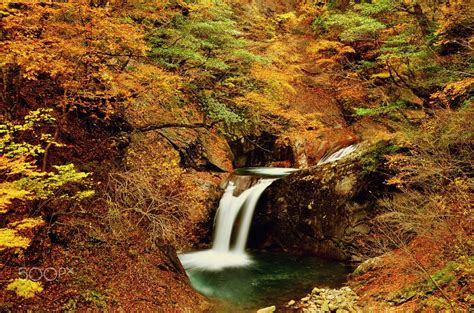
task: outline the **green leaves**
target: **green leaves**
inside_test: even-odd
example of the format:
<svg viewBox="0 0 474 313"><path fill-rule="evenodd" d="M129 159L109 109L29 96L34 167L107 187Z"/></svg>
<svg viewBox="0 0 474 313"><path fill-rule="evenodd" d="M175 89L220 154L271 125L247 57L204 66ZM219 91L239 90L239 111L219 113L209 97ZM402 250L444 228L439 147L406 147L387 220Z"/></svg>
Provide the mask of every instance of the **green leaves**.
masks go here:
<svg viewBox="0 0 474 313"><path fill-rule="evenodd" d="M224 122L217 125L228 135L232 136L241 128L245 126L244 110L236 108L233 98L247 93L253 86L254 80L251 75L251 69L254 64L268 62L265 58L261 57L254 53L248 48L251 42L243 37L234 18L234 14L229 5L216 1L196 1L187 4L187 15L180 12L175 15L165 27L155 27L150 29L147 38L151 46L150 57L162 66L185 78L188 98L183 102L197 103L201 111L207 115L211 120Z"/></svg>
<svg viewBox="0 0 474 313"><path fill-rule="evenodd" d="M239 67L248 67L249 63L261 61L259 57L247 50L249 42L243 38L241 33L237 28L236 22L231 19L232 13L226 4L215 3L211 6L199 7L191 12L188 16L176 15L169 27L153 29L147 38L152 46L150 56L159 63L169 69L186 72L199 67L202 71L192 73L198 78L203 77L209 77L209 73L214 77L230 70L239 70Z"/></svg>
<svg viewBox="0 0 474 313"><path fill-rule="evenodd" d="M407 107L407 103L403 101L396 101L396 102L374 108L355 108L355 115L358 116L377 116L387 114L395 111L402 108L406 108Z"/></svg>
<svg viewBox="0 0 474 313"><path fill-rule="evenodd" d="M328 26L332 26L340 28L341 30L339 37L342 41L347 41L351 42L361 40L368 40L376 38L378 36L378 32L386 28L386 25L373 18L366 16L360 15L354 12L350 12L343 14L335 14L331 15L326 19L325 24Z"/></svg>
<svg viewBox="0 0 474 313"><path fill-rule="evenodd" d="M360 13L361 15L366 16L373 16L378 14L390 12L394 10L397 6L399 1L395 0L380 0L374 3L362 3L354 5L354 10Z"/></svg>
<svg viewBox="0 0 474 313"><path fill-rule="evenodd" d="M215 121L223 121L226 125L230 126L233 124L237 124L243 122L243 118L229 109L224 103L220 102L214 98L209 97L205 99L205 105L207 109L209 117Z"/></svg>
<svg viewBox="0 0 474 313"><path fill-rule="evenodd" d="M77 171L73 164L68 164L66 165L53 166L57 172L48 172L43 176L29 176L21 178L17 182L22 188L31 192L39 199L47 199L53 196L64 186L74 183L83 183L84 179L88 177L91 174ZM82 198L85 196L92 196L94 193L88 190L85 194L82 192L77 192L81 194L77 196L75 192L71 194L63 192L57 196L63 199Z"/></svg>

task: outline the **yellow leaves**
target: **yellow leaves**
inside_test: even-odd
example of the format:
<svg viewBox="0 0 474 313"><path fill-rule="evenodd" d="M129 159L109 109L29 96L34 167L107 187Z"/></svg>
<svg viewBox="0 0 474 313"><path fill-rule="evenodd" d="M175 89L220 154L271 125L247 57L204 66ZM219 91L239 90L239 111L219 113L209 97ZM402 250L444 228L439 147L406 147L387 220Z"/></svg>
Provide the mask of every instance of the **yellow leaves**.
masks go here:
<svg viewBox="0 0 474 313"><path fill-rule="evenodd" d="M463 191L468 191L474 187L474 180L466 177L456 177L452 183L452 185L453 185Z"/></svg>
<svg viewBox="0 0 474 313"><path fill-rule="evenodd" d="M13 291L19 296L25 298L31 298L35 296L36 294L41 292L44 290L41 282L38 282L26 279L21 279L19 278L14 280L7 285L7 290Z"/></svg>
<svg viewBox="0 0 474 313"><path fill-rule="evenodd" d="M28 248L31 242L29 238L22 236L18 234L17 230L12 229L8 228L1 228L0 231L0 251L11 248L19 248L24 249Z"/></svg>
<svg viewBox="0 0 474 313"><path fill-rule="evenodd" d="M13 200L19 200L24 201L33 199L31 192L24 190L17 184L13 182L2 182L0 185L0 213L5 213L10 205L11 205Z"/></svg>
<svg viewBox="0 0 474 313"><path fill-rule="evenodd" d="M306 52L310 55L318 56L319 55L334 55L338 56L355 53L355 50L350 46L346 46L340 42L327 40L321 39L323 40L318 40L310 43L306 49Z"/></svg>
<svg viewBox="0 0 474 313"><path fill-rule="evenodd" d="M4 173L10 176L20 174L28 176L41 176L46 173L41 173L37 171L37 167L31 163L27 161L25 156L20 157L16 158L8 158L0 155L0 173Z"/></svg>
<svg viewBox="0 0 474 313"><path fill-rule="evenodd" d="M36 177L42 176L46 173L40 173L36 171L36 167L30 163L26 161L25 157L15 158L11 159L0 155L0 173L6 176L23 175L25 176ZM0 213L4 213L7 212L8 208L12 203L13 200L25 201L33 199L33 194L30 192L24 189L15 181L11 182L5 181L0 183Z"/></svg>
<svg viewBox="0 0 474 313"><path fill-rule="evenodd" d="M13 222L8 224L6 228L0 228L0 251L7 249L25 249L29 247L31 243L31 239L23 235L28 233L30 238L32 234L30 231L39 226L44 225L44 220L40 217L33 218L26 218L19 221Z"/></svg>
<svg viewBox="0 0 474 313"><path fill-rule="evenodd" d="M474 78L466 78L466 79L448 84L443 90L446 94L452 97L454 97L460 94L466 93L469 90L474 86Z"/></svg>
<svg viewBox="0 0 474 313"><path fill-rule="evenodd" d="M2 44L0 56L0 63L2 67L19 67L22 78L29 80L46 79L53 80L66 90L69 95L78 97L80 93L87 93L92 94L94 99L103 96L95 94L99 90L106 96L114 77L131 59L145 56L148 50L144 37L143 30L138 26L134 25L132 19L127 22L118 15L112 15L110 9L96 8L85 5L69 3L62 3L54 6L42 6L30 3L30 9L21 13L16 13L2 19L2 29L6 39ZM110 111L110 104L88 104L87 105L104 112L107 117ZM78 106L86 104L75 101Z"/></svg>
<svg viewBox="0 0 474 313"><path fill-rule="evenodd" d="M465 79L448 84L444 87L442 91L438 91L431 95L430 99L433 101L438 102L449 108L452 102L466 99L469 95L469 91L474 87L474 78L465 78Z"/></svg>
<svg viewBox="0 0 474 313"><path fill-rule="evenodd" d="M34 228L38 226L44 225L44 220L40 217L36 217L34 218L26 218L20 221L10 223L8 226L11 228L15 228L17 230L21 230L30 229Z"/></svg>
<svg viewBox="0 0 474 313"><path fill-rule="evenodd" d="M355 54L356 52L353 47L347 46L345 46L340 49L337 51L341 54Z"/></svg>
<svg viewBox="0 0 474 313"><path fill-rule="evenodd" d="M379 78L386 79L390 78L391 75L390 74L388 71L384 71L386 72L382 72L374 74L371 75L371 78Z"/></svg>
<svg viewBox="0 0 474 313"><path fill-rule="evenodd" d="M343 44L337 41L321 40L317 40L319 41L315 41L308 45L306 52L310 54L318 54L322 52L329 51L331 50L336 51L344 46Z"/></svg>
<svg viewBox="0 0 474 313"><path fill-rule="evenodd" d="M127 97L130 97L135 94L143 95L144 98L148 98L151 104L162 103L169 102L170 98L179 94L179 90L182 84L183 78L175 74L167 72L156 66L151 64L146 64L140 63L135 65L133 69L127 70L114 77L111 87L111 93L114 95L119 95Z"/></svg>
<svg viewBox="0 0 474 313"><path fill-rule="evenodd" d="M266 66L257 65L252 68L252 76L259 80L266 82L269 86L273 94L278 97L279 96L289 92L294 93L296 92L291 82L297 77L293 73L284 70L280 70Z"/></svg>
<svg viewBox="0 0 474 313"><path fill-rule="evenodd" d="M336 61L330 58L319 58L315 63L317 67L318 68L328 70L333 70L340 66L339 65Z"/></svg>

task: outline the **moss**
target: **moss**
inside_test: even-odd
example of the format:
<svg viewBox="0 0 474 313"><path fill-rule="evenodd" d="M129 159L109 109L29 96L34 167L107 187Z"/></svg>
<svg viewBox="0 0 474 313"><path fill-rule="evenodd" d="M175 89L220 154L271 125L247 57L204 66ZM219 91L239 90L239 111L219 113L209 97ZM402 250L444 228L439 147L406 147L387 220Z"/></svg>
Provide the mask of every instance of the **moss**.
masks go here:
<svg viewBox="0 0 474 313"><path fill-rule="evenodd" d="M0 251L4 250L8 248L21 248L25 249L29 247L31 240L28 238L18 235L17 231L13 229L7 228L4 228L0 229Z"/></svg>
<svg viewBox="0 0 474 313"><path fill-rule="evenodd" d="M386 156L395 153L400 150L399 146L385 142L380 142L373 148L372 152L366 154L361 157L361 161L364 173L368 173L375 172L380 165L384 162Z"/></svg>
<svg viewBox="0 0 474 313"><path fill-rule="evenodd" d="M7 286L7 290L13 291L19 296L25 298L30 298L34 297L37 293L43 292L43 288L41 282L36 282L31 280L25 279L15 279Z"/></svg>
<svg viewBox="0 0 474 313"><path fill-rule="evenodd" d="M456 272L462 267L460 263L456 262L449 262L445 267L431 275L431 279L426 279L412 285L404 288L392 296L389 301L397 304L401 304L416 296L423 299L428 299L423 303L428 306L443 307L450 305L443 299L432 296L427 296L435 292L438 287L433 282L434 280L441 289L446 286L456 279Z"/></svg>
<svg viewBox="0 0 474 313"><path fill-rule="evenodd" d="M459 264L456 262L449 262L444 268L437 272L432 275L431 276L431 277L433 281L429 280L427 281L427 285L430 290L435 290L436 288L435 284L432 282L434 281L441 287L446 285L448 284L456 278L455 271L459 268Z"/></svg>

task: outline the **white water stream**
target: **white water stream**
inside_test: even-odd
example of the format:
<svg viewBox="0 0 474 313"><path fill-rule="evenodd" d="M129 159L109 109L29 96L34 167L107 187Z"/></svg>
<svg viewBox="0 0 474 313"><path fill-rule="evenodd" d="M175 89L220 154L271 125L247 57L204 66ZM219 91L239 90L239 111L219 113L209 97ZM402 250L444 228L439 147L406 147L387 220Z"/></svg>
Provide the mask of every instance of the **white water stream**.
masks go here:
<svg viewBox="0 0 474 313"><path fill-rule="evenodd" d="M180 259L185 269L198 268L209 270L219 270L225 267L238 267L247 265L252 262L250 258L245 252L245 248L254 210L262 192L276 179L260 179L257 183L237 196L233 195L236 186L230 181L220 201L216 216L214 241L211 249L202 251L188 253L180 255ZM239 213L241 213L240 226L236 233L237 237L234 246L231 246L235 223Z"/></svg>
<svg viewBox="0 0 474 313"><path fill-rule="evenodd" d="M215 220L215 228L214 241L211 249L200 251L180 254L179 257L185 269L219 270L228 267L239 267L248 265L253 262L245 250L254 211L258 201L264 190L280 177L285 176L298 169L280 168L248 168L241 171L256 176L271 176L274 178L262 178L254 185L237 196L233 196L236 188L235 183L230 181L220 201ZM353 145L342 149L320 160L318 165L336 161L355 151L357 147ZM237 219L240 223L236 224Z"/></svg>
<svg viewBox="0 0 474 313"><path fill-rule="evenodd" d="M326 156L321 159L317 164L317 165L321 165L327 163L333 162L341 159L351 153L357 149L357 144L354 144L341 149L332 154Z"/></svg>

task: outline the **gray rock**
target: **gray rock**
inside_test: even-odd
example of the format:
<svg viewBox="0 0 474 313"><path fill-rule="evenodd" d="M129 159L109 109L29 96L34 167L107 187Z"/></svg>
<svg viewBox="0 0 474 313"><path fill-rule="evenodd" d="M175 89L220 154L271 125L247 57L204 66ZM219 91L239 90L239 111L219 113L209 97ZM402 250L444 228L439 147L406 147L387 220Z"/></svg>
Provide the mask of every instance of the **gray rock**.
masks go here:
<svg viewBox="0 0 474 313"><path fill-rule="evenodd" d="M304 169L293 173L275 182L265 190L262 196L261 206L256 207L252 228L256 232L251 244L255 247L263 247L279 249L320 256L326 258L344 261L349 260L360 252L364 243L360 239L370 231L368 222L374 213L374 206L378 204L372 194L376 188L383 188L383 182L379 175L373 175L365 169L365 159L372 159L375 148L371 147L364 147L334 164L329 163Z"/></svg>

